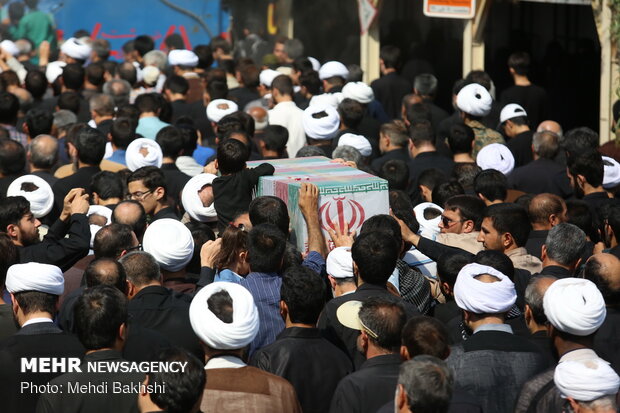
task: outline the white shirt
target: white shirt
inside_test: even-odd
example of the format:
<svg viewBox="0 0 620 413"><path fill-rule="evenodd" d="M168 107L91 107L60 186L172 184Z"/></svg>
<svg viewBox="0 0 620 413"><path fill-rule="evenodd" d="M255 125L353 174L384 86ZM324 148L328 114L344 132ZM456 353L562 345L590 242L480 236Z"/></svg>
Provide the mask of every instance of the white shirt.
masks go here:
<svg viewBox="0 0 620 413"><path fill-rule="evenodd" d="M184 173L190 176L195 176L204 172L204 167L195 161L193 157L189 156L179 156L175 162L176 166Z"/></svg>
<svg viewBox="0 0 620 413"><path fill-rule="evenodd" d="M294 102L290 101L291 102L280 102L272 109L268 111L270 125L279 125L287 128L289 135L288 142L286 147L289 157L293 158L299 149L306 145L306 137L302 122L303 112Z"/></svg>

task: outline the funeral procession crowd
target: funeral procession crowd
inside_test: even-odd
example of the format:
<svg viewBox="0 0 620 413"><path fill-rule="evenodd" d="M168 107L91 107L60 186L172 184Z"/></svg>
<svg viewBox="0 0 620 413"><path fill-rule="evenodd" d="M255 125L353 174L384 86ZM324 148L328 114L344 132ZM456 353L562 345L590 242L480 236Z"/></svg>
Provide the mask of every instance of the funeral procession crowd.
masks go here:
<svg viewBox="0 0 620 413"><path fill-rule="evenodd" d="M120 60L110 58L110 42L81 30L60 41L48 15L37 9L37 0L24 0L0 9L0 307L0 413L137 412L325 412L504 413L617 412L620 361L620 139L599 145L599 134L586 126L566 130L549 116L551 97L528 78L530 55L514 49L505 66L514 84L497 92L488 73L477 69L462 79L438 79L433 73L400 71L405 63L398 46L380 47L380 78L365 84L360 66L306 56L301 40L281 37L271 44L233 43L222 36L188 50L178 34L166 37L161 48L146 34L125 42ZM452 92L452 106L442 107L434 101L439 84ZM619 102L614 107L615 123L620 115Z"/></svg>

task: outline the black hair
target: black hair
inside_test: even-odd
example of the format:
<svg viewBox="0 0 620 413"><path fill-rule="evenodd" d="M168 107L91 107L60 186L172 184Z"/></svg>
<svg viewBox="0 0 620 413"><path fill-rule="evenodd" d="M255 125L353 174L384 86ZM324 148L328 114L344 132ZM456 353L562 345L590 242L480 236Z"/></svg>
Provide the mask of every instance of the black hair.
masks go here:
<svg viewBox="0 0 620 413"><path fill-rule="evenodd" d="M435 168L431 168L423 171L420 174L418 178L418 185L422 185L426 187L432 191L435 187L447 180L447 178L444 173L440 170Z"/></svg>
<svg viewBox="0 0 620 413"><path fill-rule="evenodd" d="M312 95L317 95L321 93L321 86L322 84L317 71L313 71L306 73L302 73L299 78L300 85L306 88L308 92Z"/></svg>
<svg viewBox="0 0 620 413"><path fill-rule="evenodd" d="M409 102L405 105L406 111L405 115L410 124L414 126L422 123L431 121L431 113L429 108L427 104L417 102L410 105Z"/></svg>
<svg viewBox="0 0 620 413"><path fill-rule="evenodd" d="M280 75L276 77L272 80L271 90L276 89L283 95L287 95L292 97L294 92L293 89L293 84L292 80L289 76L285 75Z"/></svg>
<svg viewBox="0 0 620 413"><path fill-rule="evenodd" d="M508 61L508 67L513 69L516 74L523 76L527 75L529 71L530 61L530 57L528 53L524 52L515 52L509 56Z"/></svg>
<svg viewBox="0 0 620 413"><path fill-rule="evenodd" d="M478 252L474 258L473 262L478 264L487 266L491 267L500 272L508 277L511 281L514 280L515 270L514 265L508 256L502 252L498 251L490 250L484 250L479 252Z"/></svg>
<svg viewBox="0 0 620 413"><path fill-rule="evenodd" d="M176 94L180 94L185 95L189 89L189 85L188 81L184 77L176 75L171 75L173 76L168 77L164 85L164 89L167 89Z"/></svg>
<svg viewBox="0 0 620 413"><path fill-rule="evenodd" d="M368 336L370 340L374 341L380 348L396 352L400 348L402 336L401 333L406 322L407 318L403 305L397 300L385 297L372 297L363 301L359 313L359 318L365 327L377 335L376 338Z"/></svg>
<svg viewBox="0 0 620 413"><path fill-rule="evenodd" d="M126 297L116 288L106 285L99 285L86 289L78 298L75 303L74 310L74 319L77 336L87 350L95 350L114 347L121 325L127 322L128 314Z"/></svg>
<svg viewBox="0 0 620 413"><path fill-rule="evenodd" d="M206 70L212 66L214 60L212 54L212 48L208 45L196 45L193 51L199 58L197 67Z"/></svg>
<svg viewBox="0 0 620 413"><path fill-rule="evenodd" d="M293 323L299 323L315 325L317 322L325 303L325 283L317 273L307 267L301 266L294 266L287 269L283 274L280 294L281 300L287 304L289 317Z"/></svg>
<svg viewBox="0 0 620 413"><path fill-rule="evenodd" d="M132 120L137 128L138 120L139 122L140 111L136 105L127 103L122 105L117 108L116 115L116 119L124 118L128 118Z"/></svg>
<svg viewBox="0 0 620 413"><path fill-rule="evenodd" d="M48 134L51 132L53 121L53 114L48 111L40 109L32 109L27 112L24 120L28 128L29 135L33 138L39 135L44 134Z"/></svg>
<svg viewBox="0 0 620 413"><path fill-rule="evenodd" d="M620 304L620 290L615 283L613 279L614 274L605 274L605 270L609 272L610 268L602 265L597 256L595 255L587 261L585 265L584 276L587 279L591 281L597 286L603 297L607 306L616 307Z"/></svg>
<svg viewBox="0 0 620 413"><path fill-rule="evenodd" d="M451 181L443 182L436 186L432 191L432 202L437 205L443 208L445 205L446 201L455 196L465 194L463 187L456 181Z"/></svg>
<svg viewBox="0 0 620 413"><path fill-rule="evenodd" d="M206 378L206 374L203 363L186 350L176 347L170 347L163 350L156 356L156 360L166 362L178 362L185 363L185 369L181 372L153 372L148 374L148 383L155 389L162 389L162 391L155 391L150 393L150 397L154 404L168 413L183 413L190 412L197 404L203 394Z"/></svg>
<svg viewBox="0 0 620 413"><path fill-rule="evenodd" d="M23 146L18 142L11 139L0 139L0 172L4 175L16 174L22 172L26 167L26 152Z"/></svg>
<svg viewBox="0 0 620 413"><path fill-rule="evenodd" d="M501 234L506 233L510 233L515 241L516 245L520 247L524 246L531 230L531 225L526 210L522 207L518 205L510 203L504 203L500 204L494 204L487 207L484 213L485 218L490 218L496 231Z"/></svg>
<svg viewBox="0 0 620 413"><path fill-rule="evenodd" d="M227 98L228 94L228 87L226 82L218 80L213 80L208 82L206 87L206 91L210 97L211 101L218 99L223 99Z"/></svg>
<svg viewBox="0 0 620 413"><path fill-rule="evenodd" d="M186 266L188 273L199 274L201 267L200 258L200 252L203 245L208 241L215 240L216 238L215 233L207 223L191 220L184 225L190 230L194 243L194 252L190 261Z"/></svg>
<svg viewBox="0 0 620 413"><path fill-rule="evenodd" d="M594 230L592 212L586 202L581 200L566 200L567 210L567 222L575 225L581 229L594 240L596 237L592 238L594 234Z"/></svg>
<svg viewBox="0 0 620 413"><path fill-rule="evenodd" d="M197 128L193 124L191 118L185 118L181 117L183 118L178 118L175 125L178 129L180 131L183 142L183 154L186 156L191 156L196 148L198 143L198 132ZM183 122L186 119L190 121L186 123Z"/></svg>
<svg viewBox="0 0 620 413"><path fill-rule="evenodd" d="M469 195L456 195L446 200L444 205L444 209L452 211L458 211L463 220L472 220L474 223L474 230L479 231L484 216L485 204L480 198Z"/></svg>
<svg viewBox="0 0 620 413"><path fill-rule="evenodd" d="M398 159L394 159L386 162L382 165L379 176L388 181L388 186L390 190L406 190L409 183L409 167L405 161Z"/></svg>
<svg viewBox="0 0 620 413"><path fill-rule="evenodd" d="M31 290L33 291L23 291L14 293L14 297L25 315L27 315L36 312L45 312L54 315L56 312L56 308L59 296L47 293Z"/></svg>
<svg viewBox="0 0 620 413"><path fill-rule="evenodd" d="M385 284L393 272L400 252L400 246L394 239L391 234L385 231L370 231L358 236L355 240L351 249L352 257L358 269L360 278L365 282L371 284L385 285Z"/></svg>
<svg viewBox="0 0 620 413"><path fill-rule="evenodd" d="M253 227L249 234L248 243L248 259L252 272L266 272L264 273L277 272L280 270L286 243L285 237L281 230L274 225L266 223L257 225Z"/></svg>
<svg viewBox="0 0 620 413"><path fill-rule="evenodd" d="M97 193L100 198L104 200L112 198L123 198L124 192L124 185L119 175L109 171L101 171L92 176L90 187L93 193Z"/></svg>
<svg viewBox="0 0 620 413"><path fill-rule="evenodd" d="M410 133L410 138L415 146L417 147L424 143L434 144L435 136L430 122L421 122L411 126L409 133Z"/></svg>
<svg viewBox="0 0 620 413"><path fill-rule="evenodd" d="M2 232L7 228L0 228L0 250L0 289L4 289L7 272L9 267L15 264L18 264L20 260L19 257L18 247L15 245L9 235L5 232Z"/></svg>
<svg viewBox="0 0 620 413"><path fill-rule="evenodd" d="M445 325L437 319L426 316L417 316L408 320L402 331L402 344L407 348L410 358L420 355L428 355L436 357L440 359L445 359L450 351L450 339Z"/></svg>
<svg viewBox="0 0 620 413"><path fill-rule="evenodd" d="M4 198L0 204L0 231L5 232L8 225L18 225L20 220L27 214L30 212L30 203L24 196L12 196Z"/></svg>
<svg viewBox="0 0 620 413"><path fill-rule="evenodd" d="M136 85L138 79L137 74L137 69L132 63L128 62L123 62L117 66L117 71L119 79L126 81L132 87Z"/></svg>
<svg viewBox="0 0 620 413"><path fill-rule="evenodd" d="M577 156L582 153L597 149L599 145L599 135L591 129L587 127L580 127L569 130L564 136L562 144L563 148L568 152L569 156Z"/></svg>
<svg viewBox="0 0 620 413"><path fill-rule="evenodd" d="M85 279L87 288L93 287L97 285L107 285L115 287L124 294L126 293L126 275L124 267L114 258L98 258L91 261L84 272L83 278Z"/></svg>
<svg viewBox="0 0 620 413"><path fill-rule="evenodd" d="M145 285L153 281L159 280L161 276L160 268L158 263L153 256L146 252L142 251L136 251L123 256L120 260L125 270L128 281L135 285L140 286Z"/></svg>
<svg viewBox="0 0 620 413"><path fill-rule="evenodd" d="M13 124L16 122L18 113L20 106L18 98L14 94L7 92L0 92L0 123L5 124Z"/></svg>
<svg viewBox="0 0 620 413"><path fill-rule="evenodd" d="M281 155L285 149L289 138L289 134L288 129L280 125L269 125L264 129L263 133L260 138L264 143L267 150L275 151Z"/></svg>
<svg viewBox="0 0 620 413"><path fill-rule="evenodd" d="M83 87L85 76L85 70L81 64L75 63L65 65L61 76L64 86L68 89L74 91L78 91Z"/></svg>
<svg viewBox="0 0 620 413"><path fill-rule="evenodd" d="M117 148L124 150L126 150L128 146L136 137L135 130L136 132L137 124L133 119L129 117L117 117L113 122L110 129L110 133L112 141Z"/></svg>
<svg viewBox="0 0 620 413"><path fill-rule="evenodd" d="M229 324L233 322L233 318L234 310L233 306L234 304L232 298L228 292L224 290L221 290L211 295L207 300L209 310L219 319L225 323Z"/></svg>
<svg viewBox="0 0 620 413"><path fill-rule="evenodd" d="M140 112L140 113L144 113L149 112L157 113L160 108L159 102L157 97L155 93L147 93L139 95L136 99L134 103Z"/></svg>
<svg viewBox="0 0 620 413"><path fill-rule="evenodd" d="M386 214L379 214L369 218L365 221L360 229L360 235L367 232L380 231L387 232L397 244L400 252L400 246L402 243L402 236L399 223L391 216Z"/></svg>
<svg viewBox="0 0 620 413"><path fill-rule="evenodd" d="M488 200L492 202L497 200L504 201L507 195L507 189L508 185L506 176L502 173L493 169L488 169L480 172L474 180L474 190L476 194L481 194Z"/></svg>
<svg viewBox="0 0 620 413"><path fill-rule="evenodd" d="M128 225L117 223L113 223L100 229L95 236L93 247L95 258L111 258L118 259L123 251L131 249L133 245L132 228Z"/></svg>
<svg viewBox="0 0 620 413"><path fill-rule="evenodd" d="M80 161L87 165L100 165L105 153L106 139L102 132L96 129L86 126L79 131L74 142L76 148L78 153L78 157Z"/></svg>
<svg viewBox="0 0 620 413"><path fill-rule="evenodd" d="M594 187L598 187L602 185L604 174L604 163L601 154L595 150L588 150L577 155L568 157L568 168L569 172L575 179L579 175L583 175L588 184Z"/></svg>
<svg viewBox="0 0 620 413"><path fill-rule="evenodd" d="M155 45L154 40L150 36L146 35L141 35L136 37L133 41L133 47L135 51L137 51L142 58L145 54L154 49Z"/></svg>
<svg viewBox="0 0 620 413"><path fill-rule="evenodd" d="M86 78L88 82L95 86L99 88L104 84L105 80L104 76L105 72L105 68L102 63L96 62L91 64L86 68L85 73Z"/></svg>
<svg viewBox="0 0 620 413"><path fill-rule="evenodd" d="M167 185L165 177L162 170L155 166L146 166L140 168L136 170L130 174L127 180L127 184L136 181L142 181L142 184L149 190L153 191L159 187L163 188L167 195Z"/></svg>
<svg viewBox="0 0 620 413"><path fill-rule="evenodd" d="M260 196L251 201L249 208L249 217L252 224L254 226L267 223L275 225L285 236L288 236L290 220L286 204L280 198L273 196Z"/></svg>
<svg viewBox="0 0 620 413"><path fill-rule="evenodd" d="M448 284L451 289L453 289L459 272L466 265L472 262L471 256L461 253L442 253L437 260L437 274L441 282Z"/></svg>
<svg viewBox="0 0 620 413"><path fill-rule="evenodd" d="M395 46L391 45L381 46L380 53L380 59L383 60L384 65L386 68L390 68L399 69L401 62L401 53L399 48Z"/></svg>
<svg viewBox="0 0 620 413"><path fill-rule="evenodd" d="M452 173L452 178L455 179L459 182L466 192L469 192L473 193L474 184L475 176L483 170L475 163L471 162L469 163L455 163Z"/></svg>
<svg viewBox="0 0 620 413"><path fill-rule="evenodd" d="M30 92L34 99L42 99L42 98L47 90L47 79L45 75L46 74L39 70L30 70L26 76L25 81L25 88Z"/></svg>
<svg viewBox="0 0 620 413"><path fill-rule="evenodd" d="M471 127L463 124L454 124L450 129L448 137L448 142L450 149L453 154L470 153L472 150L472 143L475 139L475 135Z"/></svg>
<svg viewBox="0 0 620 413"><path fill-rule="evenodd" d="M419 230L419 223L417 220L413 211L413 206L409 197L403 190L389 190L389 205L392 212L398 219L402 220L413 233L417 233ZM408 250L410 246L404 248Z"/></svg>
<svg viewBox="0 0 620 413"><path fill-rule="evenodd" d="M175 159L179 156L184 146L184 142L183 138L179 129L173 126L166 126L158 131L157 135L155 140L160 147L162 151L163 157L168 157Z"/></svg>
<svg viewBox="0 0 620 413"><path fill-rule="evenodd" d="M343 125L350 129L356 129L361 122L364 116L364 109L362 104L355 100L349 98L345 98L338 106L338 112Z"/></svg>
<svg viewBox="0 0 620 413"><path fill-rule="evenodd" d="M218 145L217 152L217 160L219 169L222 174L231 174L239 172L244 169L249 158L249 151L246 145L235 139L228 139Z"/></svg>

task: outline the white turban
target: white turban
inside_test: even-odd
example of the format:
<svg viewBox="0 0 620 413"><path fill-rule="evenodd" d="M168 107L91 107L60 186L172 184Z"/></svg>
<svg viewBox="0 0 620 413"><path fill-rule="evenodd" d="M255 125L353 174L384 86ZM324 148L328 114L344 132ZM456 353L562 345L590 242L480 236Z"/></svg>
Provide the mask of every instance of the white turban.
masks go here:
<svg viewBox="0 0 620 413"><path fill-rule="evenodd" d="M372 152L372 148L370 142L363 136L355 134L350 133L346 133L341 136L338 141L338 146L342 146L347 145L352 147L356 149L360 152L362 156L366 157L370 156Z"/></svg>
<svg viewBox="0 0 620 413"><path fill-rule="evenodd" d="M587 336L597 331L604 321L606 316L606 309L603 296L594 283L585 279L571 277L555 281L546 291L543 300L544 313L551 324L560 331L579 336Z"/></svg>
<svg viewBox="0 0 620 413"><path fill-rule="evenodd" d="M259 82L268 88L271 88L272 83L274 79L282 74L282 73L272 69L264 69L266 70L261 71L259 75Z"/></svg>
<svg viewBox="0 0 620 413"><path fill-rule="evenodd" d="M350 247L339 247L332 250L328 255L326 261L326 273L335 278L349 278L354 277L352 256Z"/></svg>
<svg viewBox="0 0 620 413"><path fill-rule="evenodd" d="M149 166L154 166L161 167L163 160L163 154L159 145L154 140L145 138L139 138L134 140L128 145L125 158L128 169L132 172L142 167Z"/></svg>
<svg viewBox="0 0 620 413"><path fill-rule="evenodd" d="M302 121L304 130L307 136L313 139L323 140L332 139L339 130L340 120L338 113L334 107L326 105L311 105L306 109L304 111Z"/></svg>
<svg viewBox="0 0 620 413"><path fill-rule="evenodd" d="M416 219L420 225L420 229L419 234L424 237L434 240L440 231L439 224L441 220L441 215L443 212L443 208L431 202L424 202L417 205L413 209ZM424 218L424 211L428 208L433 208L439 210L441 213L436 217L432 219L428 219Z"/></svg>
<svg viewBox="0 0 620 413"><path fill-rule="evenodd" d="M309 55L308 60L311 62L313 70L317 72L319 71L321 66L319 61L315 58L310 56Z"/></svg>
<svg viewBox="0 0 620 413"><path fill-rule="evenodd" d="M178 271L186 267L193 255L194 249L194 241L190 230L178 220L167 218L163 218L155 221L147 227L143 240L143 246L144 250L152 255L159 264L162 269L172 272Z"/></svg>
<svg viewBox="0 0 620 413"><path fill-rule="evenodd" d="M342 78L346 80L348 76L349 72L345 65L340 62L336 61L329 61L322 65L319 70L319 78L322 80L337 76Z"/></svg>
<svg viewBox="0 0 620 413"><path fill-rule="evenodd" d="M193 219L202 222L207 222L217 220L217 214L215 208L214 203L208 206L204 206L201 199L200 200L199 191L206 185L211 185L216 176L216 175L206 173L202 173L191 178L184 187L183 189L181 198L184 209Z"/></svg>
<svg viewBox="0 0 620 413"><path fill-rule="evenodd" d="M457 277L454 287L454 292L455 300L459 308L478 314L495 314L507 312L515 304L517 295L513 282L505 275L491 267L473 263L467 265L462 268ZM482 274L487 274L497 278L501 281L493 282L484 282L477 279L475 277Z"/></svg>
<svg viewBox="0 0 620 413"><path fill-rule="evenodd" d="M157 67L153 66L147 66L142 69L143 79L146 84L151 85L155 85L161 73L160 71Z"/></svg>
<svg viewBox="0 0 620 413"><path fill-rule="evenodd" d="M310 99L309 106L318 106L325 105L330 106L337 109L340 102L337 94L331 93L324 93L319 95L315 95Z"/></svg>
<svg viewBox="0 0 620 413"><path fill-rule="evenodd" d="M191 325L197 336L209 347L218 350L235 350L244 348L252 342L259 330L259 315L252 294L245 288L239 284L227 282L214 282L201 289L194 297L191 303L189 311ZM211 296L220 291L226 291L232 299L233 313L233 323L226 323L221 320L209 309L208 300Z"/></svg>
<svg viewBox="0 0 620 413"><path fill-rule="evenodd" d="M111 224L112 214L112 210L106 206L98 205L90 205L86 215L89 217L92 215L98 215L106 218L106 225ZM92 250L94 241L97 232L104 227L96 224L90 224L90 229L91 235L90 246Z"/></svg>
<svg viewBox="0 0 620 413"><path fill-rule="evenodd" d="M13 56L15 56L19 54L19 50L17 46L13 41L6 39L1 42L0 43L0 48L1 48L6 52Z"/></svg>
<svg viewBox="0 0 620 413"><path fill-rule="evenodd" d="M87 60L90 56L92 50L91 46L85 43L78 39L71 37L63 43L61 47L61 51L66 55L74 59L83 60Z"/></svg>
<svg viewBox="0 0 620 413"><path fill-rule="evenodd" d="M492 143L483 147L478 153L476 157L476 164L483 170L494 169L506 175L510 174L513 170L515 165L515 160L513 155L509 148L503 144L497 143Z"/></svg>
<svg viewBox="0 0 620 413"><path fill-rule="evenodd" d="M28 200L30 204L30 210L36 218L40 218L46 216L52 209L54 202L54 195L51 187L45 180L38 176L34 175L24 175L14 180L9 186L7 190L7 196L22 196ZM22 187L25 184L32 184L38 188L33 191L29 191Z"/></svg>
<svg viewBox="0 0 620 413"><path fill-rule="evenodd" d="M47 293L60 296L64 290L64 278L61 269L53 265L31 262L29 263L12 265L8 270L5 284L6 288L9 293L17 293L27 291L33 291Z"/></svg>
<svg viewBox="0 0 620 413"><path fill-rule="evenodd" d="M563 397L570 397L578 401L589 402L607 396L615 396L618 392L620 385L620 379L616 372L609 365L605 360L598 358L578 361L564 361L559 363L555 369L554 376L554 382Z"/></svg>
<svg viewBox="0 0 620 413"><path fill-rule="evenodd" d="M371 87L366 84L362 82L349 82L343 87L342 92L344 98L349 98L358 102L364 104L370 103L374 98L374 93Z"/></svg>
<svg viewBox="0 0 620 413"><path fill-rule="evenodd" d="M603 161L604 165L604 170L603 187L607 189L612 188L620 184L620 164L615 159L606 156L602 156Z"/></svg>
<svg viewBox="0 0 620 413"><path fill-rule="evenodd" d="M49 63L46 68L46 78L49 84L53 83L63 72L63 69L66 64L65 62L61 61L55 61Z"/></svg>
<svg viewBox="0 0 620 413"><path fill-rule="evenodd" d="M215 123L219 122L222 118L237 111L239 106L234 102L230 100L224 99L215 99L208 104L206 111L207 117L210 121Z"/></svg>
<svg viewBox="0 0 620 413"><path fill-rule="evenodd" d="M485 116L490 112L492 103L492 98L488 91L481 85L474 83L465 86L460 90L457 96L457 107L462 111L473 116L480 117Z"/></svg>
<svg viewBox="0 0 620 413"><path fill-rule="evenodd" d="M193 51L184 49L170 51L168 55L168 61L171 66L175 66L178 65L182 66L193 67L197 66L199 59L197 55Z"/></svg>
<svg viewBox="0 0 620 413"><path fill-rule="evenodd" d="M500 124L507 120L512 119L518 117L527 117L527 113L523 107L517 104L512 103L507 105L501 110L500 117Z"/></svg>

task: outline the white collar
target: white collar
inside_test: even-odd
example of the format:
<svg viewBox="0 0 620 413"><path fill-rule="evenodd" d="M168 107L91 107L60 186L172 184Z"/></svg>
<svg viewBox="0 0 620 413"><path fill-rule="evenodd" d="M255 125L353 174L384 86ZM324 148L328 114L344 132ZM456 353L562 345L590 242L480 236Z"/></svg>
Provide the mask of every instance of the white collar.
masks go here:
<svg viewBox="0 0 620 413"><path fill-rule="evenodd" d="M53 320L49 318L45 317L39 317L37 318L33 318L26 321L21 327L22 328L26 326L31 324L47 322L49 323L53 323Z"/></svg>
<svg viewBox="0 0 620 413"><path fill-rule="evenodd" d="M208 360L204 368L206 370L212 369L227 368L239 368L247 366L241 359L235 356L229 355L225 355L223 356L216 357Z"/></svg>

